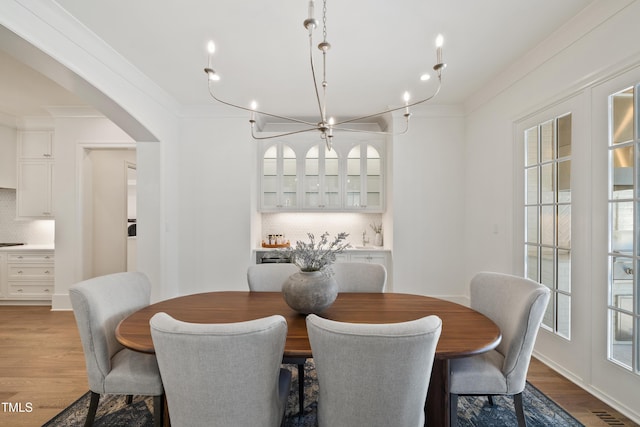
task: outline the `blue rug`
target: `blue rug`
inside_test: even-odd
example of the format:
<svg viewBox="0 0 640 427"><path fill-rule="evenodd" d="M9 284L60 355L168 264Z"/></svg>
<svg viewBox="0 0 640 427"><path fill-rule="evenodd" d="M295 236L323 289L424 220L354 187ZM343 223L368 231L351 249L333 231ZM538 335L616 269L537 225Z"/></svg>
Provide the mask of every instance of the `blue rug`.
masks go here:
<svg viewBox="0 0 640 427"><path fill-rule="evenodd" d="M486 397L470 397L460 396L458 408L458 426L463 427L511 427L517 425L512 397L494 397L494 406L490 406ZM101 396L94 427L126 426L137 427L153 427L151 411L153 399L135 396L131 405L126 405L124 396ZM527 383L523 396L526 418L528 427L578 427L583 425L529 383ZM316 427L317 392L318 388L313 363L308 361L305 371L305 410L302 416L298 415L297 372L296 366L290 366L293 376L293 381L287 407L285 423L285 427ZM89 402L88 392L42 427L72 427L84 425Z"/></svg>

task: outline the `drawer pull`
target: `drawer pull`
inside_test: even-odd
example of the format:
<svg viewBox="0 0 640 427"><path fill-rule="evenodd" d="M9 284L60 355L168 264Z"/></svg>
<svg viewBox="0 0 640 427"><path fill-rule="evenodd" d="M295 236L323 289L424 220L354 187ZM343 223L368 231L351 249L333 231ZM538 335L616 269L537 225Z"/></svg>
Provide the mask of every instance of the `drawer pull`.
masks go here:
<svg viewBox="0 0 640 427"><path fill-rule="evenodd" d="M23 272L24 271L20 270L16 273L19 274L23 274Z"/></svg>
<svg viewBox="0 0 640 427"><path fill-rule="evenodd" d="M23 289L21 288L19 289L17 289L17 291L18 293L22 293L23 291Z"/></svg>
<svg viewBox="0 0 640 427"><path fill-rule="evenodd" d="M46 270L45 272L44 270L44 274L50 274L50 271Z"/></svg>

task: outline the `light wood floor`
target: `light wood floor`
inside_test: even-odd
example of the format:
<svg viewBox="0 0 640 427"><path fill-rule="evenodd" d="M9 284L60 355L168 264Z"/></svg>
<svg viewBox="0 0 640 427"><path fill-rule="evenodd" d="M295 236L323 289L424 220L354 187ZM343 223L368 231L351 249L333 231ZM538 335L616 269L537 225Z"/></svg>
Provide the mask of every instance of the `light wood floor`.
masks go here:
<svg viewBox="0 0 640 427"><path fill-rule="evenodd" d="M0 426L40 426L88 391L83 352L72 312L53 312L47 307L18 307L0 306L0 403ZM638 426L539 362L534 359L529 370L529 381L587 426ZM17 403L24 412L11 412L8 403L12 404L14 411ZM27 403L31 404L33 408L29 413Z"/></svg>

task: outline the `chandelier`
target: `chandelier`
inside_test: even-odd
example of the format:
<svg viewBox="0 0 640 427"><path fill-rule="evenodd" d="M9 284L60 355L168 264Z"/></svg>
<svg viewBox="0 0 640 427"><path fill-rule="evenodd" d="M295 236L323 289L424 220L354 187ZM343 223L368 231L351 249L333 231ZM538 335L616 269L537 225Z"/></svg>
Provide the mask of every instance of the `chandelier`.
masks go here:
<svg viewBox="0 0 640 427"><path fill-rule="evenodd" d="M338 131L349 132L359 132L388 135L400 135L406 133L409 127L410 108L426 102L434 98L439 93L442 83L442 72L446 65L442 59L442 52L443 38L441 34L436 37L436 63L433 68L437 75L438 85L435 91L431 95L416 101L410 101L410 92L404 92L403 97L404 105L375 113L348 119L336 121L334 117L328 117L327 112L326 98L328 82L327 77L327 54L332 45L327 41L326 12L326 0L323 0L322 22L323 26L323 41L316 46L322 53L322 80L319 86L313 54L313 31L318 27L319 23L314 17L314 0L310 0L308 4L308 18L303 21L304 28L308 31L309 45L309 56L311 73L319 115L318 121L314 122L258 110L256 101L252 101L250 105L246 107L223 100L216 96L213 89L216 81L220 81L220 76L212 67L212 60L216 45L211 40L208 45L208 65L204 70L208 78L208 87L211 97L219 103L249 112L250 116L249 120L252 137L257 140L274 138L315 131L319 132L321 138L325 140L327 148L331 151L333 134ZM399 110L404 110L405 126L401 132L393 132L375 131L351 128L348 125L385 115ZM264 116L302 125L301 129L267 136L256 135L255 130L257 116ZM421 76L420 80L425 81L430 79L430 75L426 73Z"/></svg>

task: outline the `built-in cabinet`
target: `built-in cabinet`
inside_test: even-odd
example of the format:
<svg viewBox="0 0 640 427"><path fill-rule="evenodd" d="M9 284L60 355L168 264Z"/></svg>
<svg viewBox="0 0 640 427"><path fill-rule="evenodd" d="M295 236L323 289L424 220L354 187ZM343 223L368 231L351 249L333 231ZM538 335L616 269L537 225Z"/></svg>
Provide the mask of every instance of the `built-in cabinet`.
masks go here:
<svg viewBox="0 0 640 427"><path fill-rule="evenodd" d="M350 251L346 251L336 256L336 262L362 262L380 264L384 266L389 270L388 251L384 250L368 250L364 249L362 250Z"/></svg>
<svg viewBox="0 0 640 427"><path fill-rule="evenodd" d="M53 131L19 131L18 135L17 158L17 190L16 194L17 204L17 216L29 218L53 218L53 204L52 197L54 164L53 145Z"/></svg>
<svg viewBox="0 0 640 427"><path fill-rule="evenodd" d="M54 290L54 250L24 251L26 250L11 252L0 252L0 299L7 301L26 301L51 300Z"/></svg>
<svg viewBox="0 0 640 427"><path fill-rule="evenodd" d="M17 147L17 133L14 128L10 128L0 125L0 188L16 189L16 169Z"/></svg>
<svg viewBox="0 0 640 427"><path fill-rule="evenodd" d="M366 139L346 138L334 141L332 149L328 149L323 141L318 138L307 138L280 140L273 139L262 141L258 159L260 174L259 190L260 210L264 212L291 211L356 211L383 212L385 208L384 197L384 139L372 139L368 134Z"/></svg>

